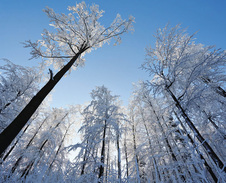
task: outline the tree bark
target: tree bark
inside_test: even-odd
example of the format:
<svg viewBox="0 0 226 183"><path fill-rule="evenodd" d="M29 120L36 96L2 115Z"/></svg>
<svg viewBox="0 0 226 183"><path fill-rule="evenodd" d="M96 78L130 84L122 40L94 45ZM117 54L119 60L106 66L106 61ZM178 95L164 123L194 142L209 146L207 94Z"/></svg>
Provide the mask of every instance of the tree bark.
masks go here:
<svg viewBox="0 0 226 183"><path fill-rule="evenodd" d="M119 181L117 182L121 183L122 182L121 173L121 156L120 149L119 138L119 134L117 134L117 144L118 158L118 177ZM118 131L117 133L119 133Z"/></svg>
<svg viewBox="0 0 226 183"><path fill-rule="evenodd" d="M126 137L125 135L124 144L125 155L126 163L126 170L127 180L129 176L129 168L128 159L128 155L126 143Z"/></svg>
<svg viewBox="0 0 226 183"><path fill-rule="evenodd" d="M4 162L6 159L10 154L11 153L18 143L20 139L26 131L27 129L30 125L30 122L23 131L21 135L20 136L13 145L10 149L2 159L3 159ZM3 154L2 153L2 155L3 155Z"/></svg>
<svg viewBox="0 0 226 183"><path fill-rule="evenodd" d="M104 180L100 180L103 179L104 168L104 164L103 166L105 159L105 141L106 133L107 125L107 121L105 120L104 128L103 137L102 143L101 156L101 163L102 163L99 169L99 177L98 175L99 180L98 182L100 183Z"/></svg>
<svg viewBox="0 0 226 183"><path fill-rule="evenodd" d="M87 49L84 45L78 53L53 77L51 78L50 79L47 83L31 100L27 105L21 112L13 121L0 135L0 154L2 154L7 148L15 138L21 130L26 124L30 118L34 113L42 102L55 86L65 74L72 66L80 55L83 52Z"/></svg>
<svg viewBox="0 0 226 183"><path fill-rule="evenodd" d="M141 181L140 180L141 176L139 166L139 161L137 153L136 139L135 132L135 127L134 122L135 124L134 119L132 119L133 123L132 125L133 139L133 146L135 159L135 163L137 174L137 182L140 183Z"/></svg>

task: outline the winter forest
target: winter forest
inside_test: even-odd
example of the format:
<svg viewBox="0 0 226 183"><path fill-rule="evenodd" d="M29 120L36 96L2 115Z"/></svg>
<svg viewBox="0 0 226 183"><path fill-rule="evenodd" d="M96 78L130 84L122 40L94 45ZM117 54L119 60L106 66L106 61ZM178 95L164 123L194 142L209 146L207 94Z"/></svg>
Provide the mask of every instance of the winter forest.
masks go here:
<svg viewBox="0 0 226 183"><path fill-rule="evenodd" d="M125 19L118 14L110 25L103 25L99 19L103 16L104 11L99 9L99 5L82 2L68 8L68 14L57 13L51 8L44 9L45 14L49 17L50 26L41 33L42 39L35 41L28 40L23 43L25 48L30 50L31 59L39 59L39 65L35 67L25 67L14 63L13 60L1 59L0 64L0 176L0 182L15 182L96 183L221 183L226 182L226 60L226 51L214 46L201 44L196 38L196 33L190 35L185 27L179 24L175 26L168 24L158 29L153 38L155 44L146 47L145 52L146 57L141 63L140 69L149 75L146 79L133 84L133 89L128 106L123 106L119 96L104 84L96 87L89 91L91 99L84 104L71 105L64 108L51 107L45 99L59 82L64 82L64 76L70 77L71 72L84 65L86 53L92 54L97 49L110 44L123 44L123 36L134 31L135 18L131 16Z"/></svg>

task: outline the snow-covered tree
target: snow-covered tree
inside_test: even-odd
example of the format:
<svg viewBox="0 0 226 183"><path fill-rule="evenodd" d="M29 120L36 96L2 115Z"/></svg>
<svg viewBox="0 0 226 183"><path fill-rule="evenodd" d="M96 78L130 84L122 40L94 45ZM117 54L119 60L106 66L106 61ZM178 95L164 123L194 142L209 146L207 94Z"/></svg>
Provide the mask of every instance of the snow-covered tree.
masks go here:
<svg viewBox="0 0 226 183"><path fill-rule="evenodd" d="M31 48L31 52L32 58L43 58L44 64L53 64L54 67L59 70L54 76L53 73L50 69L50 78L46 85L37 93L23 110L15 119L0 135L0 154L5 150L20 131L45 98L66 73L72 69L82 65L84 61L83 57L86 53L103 46L103 44L108 43L113 38L115 38L117 44L121 40L120 36L124 33L132 29L133 17L131 17L127 20L123 20L119 14L116 17L110 26L106 27L100 24L99 20L102 16L104 11L100 10L98 5L87 6L84 1L75 6L67 7L70 12L68 15L55 13L52 9L48 8L44 10L44 11L50 19L51 25L54 29L53 33L45 29L42 35L42 39L35 42L27 41L24 46Z"/></svg>
<svg viewBox="0 0 226 183"><path fill-rule="evenodd" d="M1 177L2 177L1 181L19 181L21 180L29 182L31 180L37 180L38 182L42 180L47 182L61 178L61 180L65 180L66 176L64 173L67 169L69 159L66 152L65 146L71 126L76 122L75 116L77 112L76 108L62 109L55 108L42 114L40 113L38 118L34 120L28 128L29 130L23 134L22 138L19 140L18 144L11 153L5 160L1 165Z"/></svg>
<svg viewBox="0 0 226 183"><path fill-rule="evenodd" d="M206 140L201 132L203 132L197 128L201 125L200 114L198 119L194 116L201 113L203 117L206 113L206 119L210 120L214 115L223 117L218 122L215 127L224 139L224 126L221 120L225 120L225 107L223 107L225 104L224 90L225 84L225 67L226 51L214 50L212 46L206 46L199 44L195 44L193 40L194 35L190 36L187 34L185 29L181 29L178 24L177 26L172 28L166 27L158 30L155 36L156 40L156 44L154 48L147 48L147 60L141 67L148 72L151 77L150 81L146 82L146 87L147 85L154 95L163 95L168 101L169 105L173 105L179 113L184 119L184 121L201 144L206 154L210 157L217 167L219 167L216 171L220 172L220 168L225 172L225 167L223 162L213 146ZM206 82L207 79L210 82Z"/></svg>
<svg viewBox="0 0 226 183"><path fill-rule="evenodd" d="M0 99L0 132L2 132L10 123L23 108L35 94L38 90L38 85L40 81L40 76L38 70L34 68L28 68L17 65L6 59L2 60L1 59L0 72L0 94L1 92Z"/></svg>
<svg viewBox="0 0 226 183"><path fill-rule="evenodd" d="M79 153L78 160L81 168L78 169L80 173L81 177L78 179L81 181L85 181L87 175L94 177L96 179L92 181L94 182L98 180L98 182L103 182L106 163L107 158L109 158L106 151L108 149L109 151L109 144L112 143L116 144L118 160L118 179L120 183L121 179L121 166L120 141L122 130L120 123L124 120L124 115L120 112L120 108L118 102L118 96L113 96L109 90L104 86L99 87L95 87L97 88L91 92L91 96L92 100L88 106L83 110L82 114L83 118L83 122L81 127L79 131L83 132L82 133L82 143L76 145L72 148L81 148ZM109 171L108 173L109 177L110 175Z"/></svg>

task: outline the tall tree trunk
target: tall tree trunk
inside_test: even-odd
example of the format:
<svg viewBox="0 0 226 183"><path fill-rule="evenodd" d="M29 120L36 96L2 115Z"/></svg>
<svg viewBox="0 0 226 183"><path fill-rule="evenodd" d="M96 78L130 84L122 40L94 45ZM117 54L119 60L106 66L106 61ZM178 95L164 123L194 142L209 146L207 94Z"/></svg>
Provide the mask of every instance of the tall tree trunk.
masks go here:
<svg viewBox="0 0 226 183"><path fill-rule="evenodd" d="M118 175L119 183L123 182L122 181L121 176L121 156L120 149L119 138L119 134L117 134L117 144L118 158ZM118 131L117 133L119 133Z"/></svg>
<svg viewBox="0 0 226 183"><path fill-rule="evenodd" d="M110 139L108 139L108 143L107 156L107 162L106 169L105 178L105 182L108 182L108 172L110 172ZM109 130L110 132L110 129Z"/></svg>
<svg viewBox="0 0 226 183"><path fill-rule="evenodd" d="M128 155L126 143L126 137L125 135L124 144L125 155L126 163L126 171L127 179L128 181L129 174L129 170L128 159Z"/></svg>
<svg viewBox="0 0 226 183"><path fill-rule="evenodd" d="M3 159L4 162L6 159L10 154L16 146L18 143L20 139L26 131L27 129L30 125L30 122L25 128L20 136L9 150L2 159Z"/></svg>
<svg viewBox="0 0 226 183"><path fill-rule="evenodd" d="M139 166L139 159L137 153L137 151L136 138L135 131L134 118L132 117L133 124L132 125L132 129L133 135L132 133L133 137L133 146L134 152L135 162L137 177L137 182L140 183L140 178L141 176Z"/></svg>
<svg viewBox="0 0 226 183"><path fill-rule="evenodd" d="M196 137L202 145L206 151L206 152L212 159L217 166L219 166L220 169L223 169L224 172L226 172L226 168L223 163L207 142L202 136L196 128L190 119L185 112L180 103L177 99L175 95L173 94L169 88L170 87L166 87L166 90L170 95L174 101L177 108L178 108L182 115L185 121L190 128L193 132Z"/></svg>
<svg viewBox="0 0 226 183"><path fill-rule="evenodd" d="M2 154L7 148L15 138L21 130L26 124L30 118L34 113L42 102L55 86L65 74L72 66L80 55L83 52L87 49L84 45L81 49L64 67L53 77L51 76L50 80L47 83L31 100L26 106L20 113L13 121L0 135L0 154Z"/></svg>
<svg viewBox="0 0 226 183"><path fill-rule="evenodd" d="M106 119L104 125L103 138L102 142L101 157L101 165L99 169L99 177L98 175L99 181L98 181L99 183L103 182L102 178L103 179L104 168L105 156L105 143L106 133L107 127L107 123Z"/></svg>
<svg viewBox="0 0 226 183"><path fill-rule="evenodd" d="M83 175L85 171L85 168L87 159L88 149L87 150L88 146L89 140L87 140L87 143L85 151L83 158L83 162L81 170L81 174L79 175Z"/></svg>
<svg viewBox="0 0 226 183"><path fill-rule="evenodd" d="M32 121L33 121L38 117L38 113L32 120L29 124L28 122L28 124L25 128L20 136L13 145L10 149L5 155L2 159L3 159L4 162L6 159L10 154L16 146L21 138L24 134L30 125Z"/></svg>

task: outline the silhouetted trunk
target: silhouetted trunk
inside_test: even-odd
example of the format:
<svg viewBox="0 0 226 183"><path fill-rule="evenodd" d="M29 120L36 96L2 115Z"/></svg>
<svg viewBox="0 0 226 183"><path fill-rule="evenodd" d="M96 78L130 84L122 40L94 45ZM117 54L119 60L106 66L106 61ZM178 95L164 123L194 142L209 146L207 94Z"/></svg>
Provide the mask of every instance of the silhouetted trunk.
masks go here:
<svg viewBox="0 0 226 183"><path fill-rule="evenodd" d="M107 127L107 123L106 119L104 125L103 138L102 142L101 157L101 164L99 170L99 177L98 175L99 181L98 181L99 183L103 182L102 178L103 179L104 168L105 156L105 145L106 131Z"/></svg>
<svg viewBox="0 0 226 183"><path fill-rule="evenodd" d="M31 100L26 106L20 113L13 121L0 135L0 154L2 154L7 148L15 138L21 130L26 124L30 118L34 113L42 102L64 75L70 69L82 52L83 52L88 48L84 48L85 44L82 49L61 69L53 78L52 75L50 79L47 83Z"/></svg>
<svg viewBox="0 0 226 183"><path fill-rule="evenodd" d="M108 182L108 175L109 169L110 165L109 167L110 157L110 141L108 138L108 142L107 155L107 163L105 173L106 171L105 176L105 182ZM110 129L109 130L110 132Z"/></svg>
<svg viewBox="0 0 226 183"><path fill-rule="evenodd" d="M128 155L126 143L126 138L125 136L124 143L125 156L126 162L126 170L127 180L129 176L129 171L128 168L129 170L128 166L129 168L128 163Z"/></svg>
<svg viewBox="0 0 226 183"><path fill-rule="evenodd" d="M87 139L87 142L85 143L87 143L85 151L83 158L83 162L82 166L81 175L83 175L85 171L85 169L87 158L88 148L87 150L89 141Z"/></svg>
<svg viewBox="0 0 226 183"><path fill-rule="evenodd" d="M18 143L20 139L26 131L27 129L30 125L30 122L23 131L21 135L20 136L13 145L3 158L3 161L7 160L6 159L10 154L15 147Z"/></svg>
<svg viewBox="0 0 226 183"><path fill-rule="evenodd" d="M16 146L21 138L24 134L30 125L32 123L30 122L25 128L20 136L16 141L14 144L6 154L3 158L3 161L7 160L6 159L10 154ZM38 113L32 120L32 121L36 119L38 115Z"/></svg>
<svg viewBox="0 0 226 183"><path fill-rule="evenodd" d="M133 134L132 132L133 138L133 147L135 159L135 163L137 175L137 180L138 178L137 182L140 183L141 173L140 175L139 163L139 159L137 153L137 151L136 138L135 131L136 133L134 123L134 119L132 119L133 123L132 126L132 130Z"/></svg>
<svg viewBox="0 0 226 183"><path fill-rule="evenodd" d="M117 134L117 144L118 158L118 177L119 181L117 182L121 183L122 182L121 175L121 156L120 149L119 138L119 134Z"/></svg>
<svg viewBox="0 0 226 183"><path fill-rule="evenodd" d="M217 166L219 166L220 169L223 169L224 172L226 172L226 168L223 163L213 150L209 144L207 142L202 136L196 128L190 119L185 112L180 103L177 99L176 97L167 86L166 89L166 90L170 95L174 101L177 108L178 108L182 115L185 120L185 121L190 128L193 132L196 137L202 145L206 151L207 155L208 153L209 155Z"/></svg>

